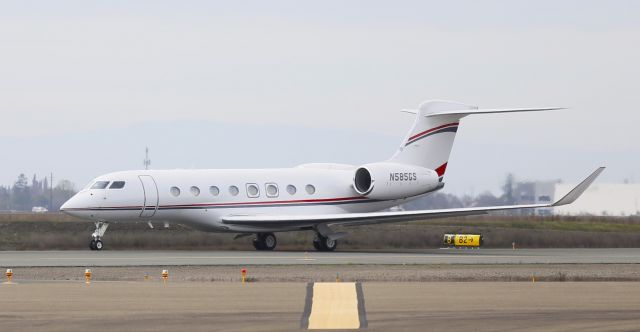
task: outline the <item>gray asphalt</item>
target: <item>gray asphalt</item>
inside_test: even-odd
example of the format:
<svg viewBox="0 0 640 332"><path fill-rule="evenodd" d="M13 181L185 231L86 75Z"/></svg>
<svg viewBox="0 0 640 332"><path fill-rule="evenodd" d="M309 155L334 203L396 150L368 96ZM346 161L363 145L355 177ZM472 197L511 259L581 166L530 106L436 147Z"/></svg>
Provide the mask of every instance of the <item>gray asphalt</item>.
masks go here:
<svg viewBox="0 0 640 332"><path fill-rule="evenodd" d="M66 282L22 283L0 286L0 331L85 331L89 330L114 331L283 331L301 331L300 324L305 305L306 282L284 283L261 282L245 284L238 282L140 282L92 282L90 286L82 282ZM388 282L382 283L368 282L362 284L368 328L364 331L448 331L453 329L461 331L637 331L640 324L640 289L637 282L452 282Z"/></svg>
<svg viewBox="0 0 640 332"><path fill-rule="evenodd" d="M640 248L626 248L622 249L516 249L435 249L389 252L334 252L330 253L279 251L268 252L246 251L107 251L4 251L0 252L0 267L60 266L167 266L190 265L278 265L355 264L388 264L392 265L413 264L599 264L606 263L629 264L640 264Z"/></svg>

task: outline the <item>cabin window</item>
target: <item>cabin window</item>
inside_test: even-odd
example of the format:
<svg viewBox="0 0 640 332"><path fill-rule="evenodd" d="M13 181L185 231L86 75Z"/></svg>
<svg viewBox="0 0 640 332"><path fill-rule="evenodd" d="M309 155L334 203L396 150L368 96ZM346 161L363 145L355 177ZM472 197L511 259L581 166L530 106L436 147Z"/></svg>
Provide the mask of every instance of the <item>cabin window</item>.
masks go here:
<svg viewBox="0 0 640 332"><path fill-rule="evenodd" d="M238 195L239 191L238 187L234 186L230 186L229 189L229 193L233 196L234 196Z"/></svg>
<svg viewBox="0 0 640 332"><path fill-rule="evenodd" d="M200 189L196 186L191 186L190 191L193 196L199 196L200 192Z"/></svg>
<svg viewBox="0 0 640 332"><path fill-rule="evenodd" d="M288 185L286 189L287 191L290 195L294 195L297 191L296 187L293 185Z"/></svg>
<svg viewBox="0 0 640 332"><path fill-rule="evenodd" d="M216 196L218 196L220 191L219 192L219 188L216 186L210 186L209 190L211 195Z"/></svg>
<svg viewBox="0 0 640 332"><path fill-rule="evenodd" d="M256 184L251 183L246 185L247 195L248 197L253 198L259 197L260 194L258 185Z"/></svg>
<svg viewBox="0 0 640 332"><path fill-rule="evenodd" d="M305 189L307 193L311 195L315 193L316 189L313 185L309 184L307 185L306 185Z"/></svg>
<svg viewBox="0 0 640 332"><path fill-rule="evenodd" d="M110 181L97 181L92 185L91 189L104 189L108 186L109 182Z"/></svg>
<svg viewBox="0 0 640 332"><path fill-rule="evenodd" d="M176 197L180 195L180 190L179 188L174 186L170 188L170 193L174 196Z"/></svg>
<svg viewBox="0 0 640 332"><path fill-rule="evenodd" d="M266 189L266 193L268 197L278 197L279 192L277 184L272 183L268 183L265 185Z"/></svg>
<svg viewBox="0 0 640 332"><path fill-rule="evenodd" d="M122 189L125 185L125 181L115 181L110 185L109 189Z"/></svg>

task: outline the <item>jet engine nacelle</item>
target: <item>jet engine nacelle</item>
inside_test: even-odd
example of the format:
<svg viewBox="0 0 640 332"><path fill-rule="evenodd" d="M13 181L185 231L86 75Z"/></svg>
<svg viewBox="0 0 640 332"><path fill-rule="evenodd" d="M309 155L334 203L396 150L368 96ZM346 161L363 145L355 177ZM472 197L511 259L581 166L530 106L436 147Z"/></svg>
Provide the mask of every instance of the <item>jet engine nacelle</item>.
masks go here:
<svg viewBox="0 0 640 332"><path fill-rule="evenodd" d="M421 167L388 162L365 164L356 170L354 175L353 186L357 193L372 199L388 200L391 199L400 199L423 194L432 191L441 187L437 173L433 170Z"/></svg>

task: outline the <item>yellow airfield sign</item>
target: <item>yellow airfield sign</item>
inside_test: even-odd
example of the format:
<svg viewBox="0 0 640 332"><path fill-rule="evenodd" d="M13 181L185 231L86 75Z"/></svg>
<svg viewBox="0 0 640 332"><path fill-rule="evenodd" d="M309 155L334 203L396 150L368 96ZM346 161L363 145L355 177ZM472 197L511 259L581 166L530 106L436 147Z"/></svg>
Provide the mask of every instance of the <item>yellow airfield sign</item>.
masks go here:
<svg viewBox="0 0 640 332"><path fill-rule="evenodd" d="M466 247L480 247L482 244L482 235L478 234L444 234L443 244L447 246Z"/></svg>

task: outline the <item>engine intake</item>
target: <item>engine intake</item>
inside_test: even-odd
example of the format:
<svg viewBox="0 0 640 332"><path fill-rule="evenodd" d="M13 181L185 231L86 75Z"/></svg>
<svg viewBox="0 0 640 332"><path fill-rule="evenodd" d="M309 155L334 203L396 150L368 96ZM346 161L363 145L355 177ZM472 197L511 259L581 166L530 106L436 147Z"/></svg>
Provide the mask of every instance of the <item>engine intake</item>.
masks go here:
<svg viewBox="0 0 640 332"><path fill-rule="evenodd" d="M356 170L354 181L354 187L360 195L365 195L369 193L373 188L373 183L372 179L371 174L365 167L361 167Z"/></svg>
<svg viewBox="0 0 640 332"><path fill-rule="evenodd" d="M374 163L361 166L355 172L353 182L353 188L359 194L369 198L382 200L399 199L423 194L440 188L441 184L435 171L429 169L416 166L384 162L386 163Z"/></svg>

